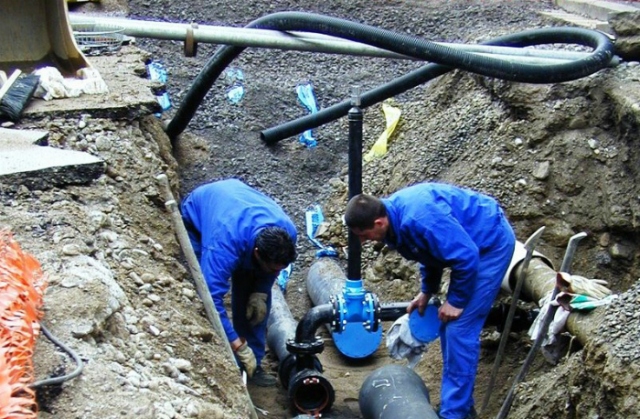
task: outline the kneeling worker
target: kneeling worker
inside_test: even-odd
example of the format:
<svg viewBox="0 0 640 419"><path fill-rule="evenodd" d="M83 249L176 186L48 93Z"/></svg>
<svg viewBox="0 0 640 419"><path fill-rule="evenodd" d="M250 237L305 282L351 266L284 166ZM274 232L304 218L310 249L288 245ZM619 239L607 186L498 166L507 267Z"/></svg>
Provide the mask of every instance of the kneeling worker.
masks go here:
<svg viewBox="0 0 640 419"><path fill-rule="evenodd" d="M296 256L296 244L297 234L293 222L273 199L236 179L227 179L199 186L184 199L181 205L182 216L204 277L228 339L237 359L247 373L253 383L259 386L274 386L277 378L266 373L260 365L265 353L266 327L271 306L271 288L279 272L293 262ZM231 288L232 323L228 318L224 305L224 298Z"/></svg>

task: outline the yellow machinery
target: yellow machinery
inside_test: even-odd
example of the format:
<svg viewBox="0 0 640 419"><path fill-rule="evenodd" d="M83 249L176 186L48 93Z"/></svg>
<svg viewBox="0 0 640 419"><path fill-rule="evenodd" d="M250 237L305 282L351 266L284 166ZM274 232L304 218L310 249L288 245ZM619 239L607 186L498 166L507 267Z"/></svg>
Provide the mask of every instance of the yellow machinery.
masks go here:
<svg viewBox="0 0 640 419"><path fill-rule="evenodd" d="M78 49L69 21L66 0L0 0L0 39L2 43L0 50L0 70L4 70L7 74L18 68L26 73L40 67L49 66L55 67L64 75L74 75L80 69L90 66L82 52Z"/></svg>

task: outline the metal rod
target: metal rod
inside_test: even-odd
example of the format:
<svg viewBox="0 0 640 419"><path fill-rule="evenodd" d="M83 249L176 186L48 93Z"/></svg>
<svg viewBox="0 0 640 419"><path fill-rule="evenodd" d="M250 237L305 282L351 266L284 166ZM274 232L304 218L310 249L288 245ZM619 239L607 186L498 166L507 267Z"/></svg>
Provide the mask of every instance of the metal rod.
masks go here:
<svg viewBox="0 0 640 419"><path fill-rule="evenodd" d="M185 41L191 32L195 42L239 46L328 53L348 55L415 60L414 58L356 42L321 34L294 31L288 32L260 29L163 22L107 17L97 17L70 13L70 24L91 22L98 24L115 25L123 28L123 34L135 37L169 40ZM476 53L502 55L510 61L527 63L550 64L566 61L571 61L588 57L589 53L583 52L541 49L460 44L436 42L441 45Z"/></svg>

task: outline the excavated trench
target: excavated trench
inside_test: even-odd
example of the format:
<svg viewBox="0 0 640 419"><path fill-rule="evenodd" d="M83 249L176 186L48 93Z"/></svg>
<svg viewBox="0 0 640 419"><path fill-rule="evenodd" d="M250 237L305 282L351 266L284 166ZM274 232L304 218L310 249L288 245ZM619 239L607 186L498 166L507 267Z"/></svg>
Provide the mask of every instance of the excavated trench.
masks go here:
<svg viewBox="0 0 640 419"><path fill-rule="evenodd" d="M90 190L81 186L36 194L24 191L3 196L3 217L21 228L19 238L62 278L71 257L62 247L73 241L82 252L110 266L124 291L105 308L95 299L99 320L89 326L76 318L78 309L92 319L91 310L78 304L87 294L110 295L105 286L77 286L56 278L51 287L48 314L64 337L77 344L92 363L76 390L53 395L42 417L109 417L111 411L136 412L137 417L242 417L245 408L233 367L216 351L217 345L193 297L193 291L152 175L166 171L182 196L204 181L237 176L275 197L292 216L300 232L305 231L304 211L310 204L321 203L328 225L320 240L344 253L348 241L340 219L347 197L347 126L342 119L314 130L319 146L310 150L291 137L269 148L259 140L259 132L306 113L293 94L296 83L312 79L321 109L349 98L354 83L368 90L419 67L411 61L258 50L248 50L233 63L245 73L245 96L237 105L226 101L227 79L217 81L171 153L159 123L150 117L89 118L88 126L79 126L77 116L58 116L29 123L34 127L51 129L55 146L92 150L108 159L109 173ZM634 418L639 384L635 343L638 338L638 210L637 153L633 143L639 120L633 106L639 97L637 66L625 64L573 82L536 85L512 83L456 71L393 98L403 114L386 156L363 166L363 189L382 196L413 182L435 179L470 186L496 196L504 206L521 241L542 225L547 226L539 250L559 266L568 238L581 231L589 233L575 256L574 271L591 278L604 278L621 298L585 318L570 317L569 328L580 340L567 347L559 364L553 367L538 355L525 384L520 386L509 417L587 417ZM169 2L130 1L132 17L242 25L271 12L297 9L352 19L429 39L474 42L549 24L534 12L551 5L545 2L493 3L463 1L383 4L330 2L263 3L237 2L216 5L195 1L188 8ZM327 332L319 329L326 348L319 358L337 394L333 408L324 417L361 418L358 400L359 388L371 372L391 362L383 346L368 360L352 362L341 357ZM368 245L363 252L363 276L366 287L387 301L407 301L417 292L416 268L386 249ZM214 49L201 44L197 58L183 58L182 43L139 39L136 43L168 68L168 90L175 105L181 101ZM302 318L312 305L305 288L306 273L315 260L315 246L300 234L299 254L285 297L296 321ZM512 334L487 414L495 416L531 343L523 332ZM292 417L285 389L248 388L255 406L268 411L268 417ZM415 370L428 387L433 406L439 404L440 353L433 344ZM475 397L477 402L484 398L497 347L497 334L489 327L482 336L483 347ZM373 106L364 112L364 149L369 149L386 124L379 108ZM61 258L33 237L41 233L60 249ZM269 353L266 367L275 374L277 358ZM98 212L110 221L97 226L90 223ZM50 360L39 365L57 365L55 350L47 350ZM125 250L136 247L146 251L125 257ZM165 123L175 110L164 114Z"/></svg>

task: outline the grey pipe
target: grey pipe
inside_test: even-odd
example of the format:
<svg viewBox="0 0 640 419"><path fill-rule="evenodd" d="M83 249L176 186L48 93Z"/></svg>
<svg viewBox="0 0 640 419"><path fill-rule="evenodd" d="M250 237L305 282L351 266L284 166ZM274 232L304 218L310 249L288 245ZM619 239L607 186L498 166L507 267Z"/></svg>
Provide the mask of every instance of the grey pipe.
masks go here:
<svg viewBox="0 0 640 419"><path fill-rule="evenodd" d="M394 364L390 364L376 370L367 377L363 383L359 393L359 406L364 419L439 419L430 403L429 392L421 378L410 368Z"/></svg>
<svg viewBox="0 0 640 419"><path fill-rule="evenodd" d="M533 301L538 302L544 297L552 292L555 286L557 272L548 265L542 258L534 257L530 262L528 270L521 293L522 299L526 301ZM569 332L578 339L581 344L585 345L589 339L599 327L604 320L605 309L597 308L592 311L587 313L574 312L570 314L566 323L566 327ZM514 270L514 275L518 275L523 266L517 266Z"/></svg>
<svg viewBox="0 0 640 419"><path fill-rule="evenodd" d="M90 16L70 13L70 24L88 22L122 27L125 35L136 37L182 41L186 41L191 32L195 43L199 42L226 45L317 52L361 56L416 60L414 58L356 42L321 34L302 32L284 32L271 30L178 23L139 20L120 18ZM585 58L589 53L571 51L551 50L445 43L437 43L444 46L476 53L480 55L503 55L508 61L532 64L555 64Z"/></svg>

